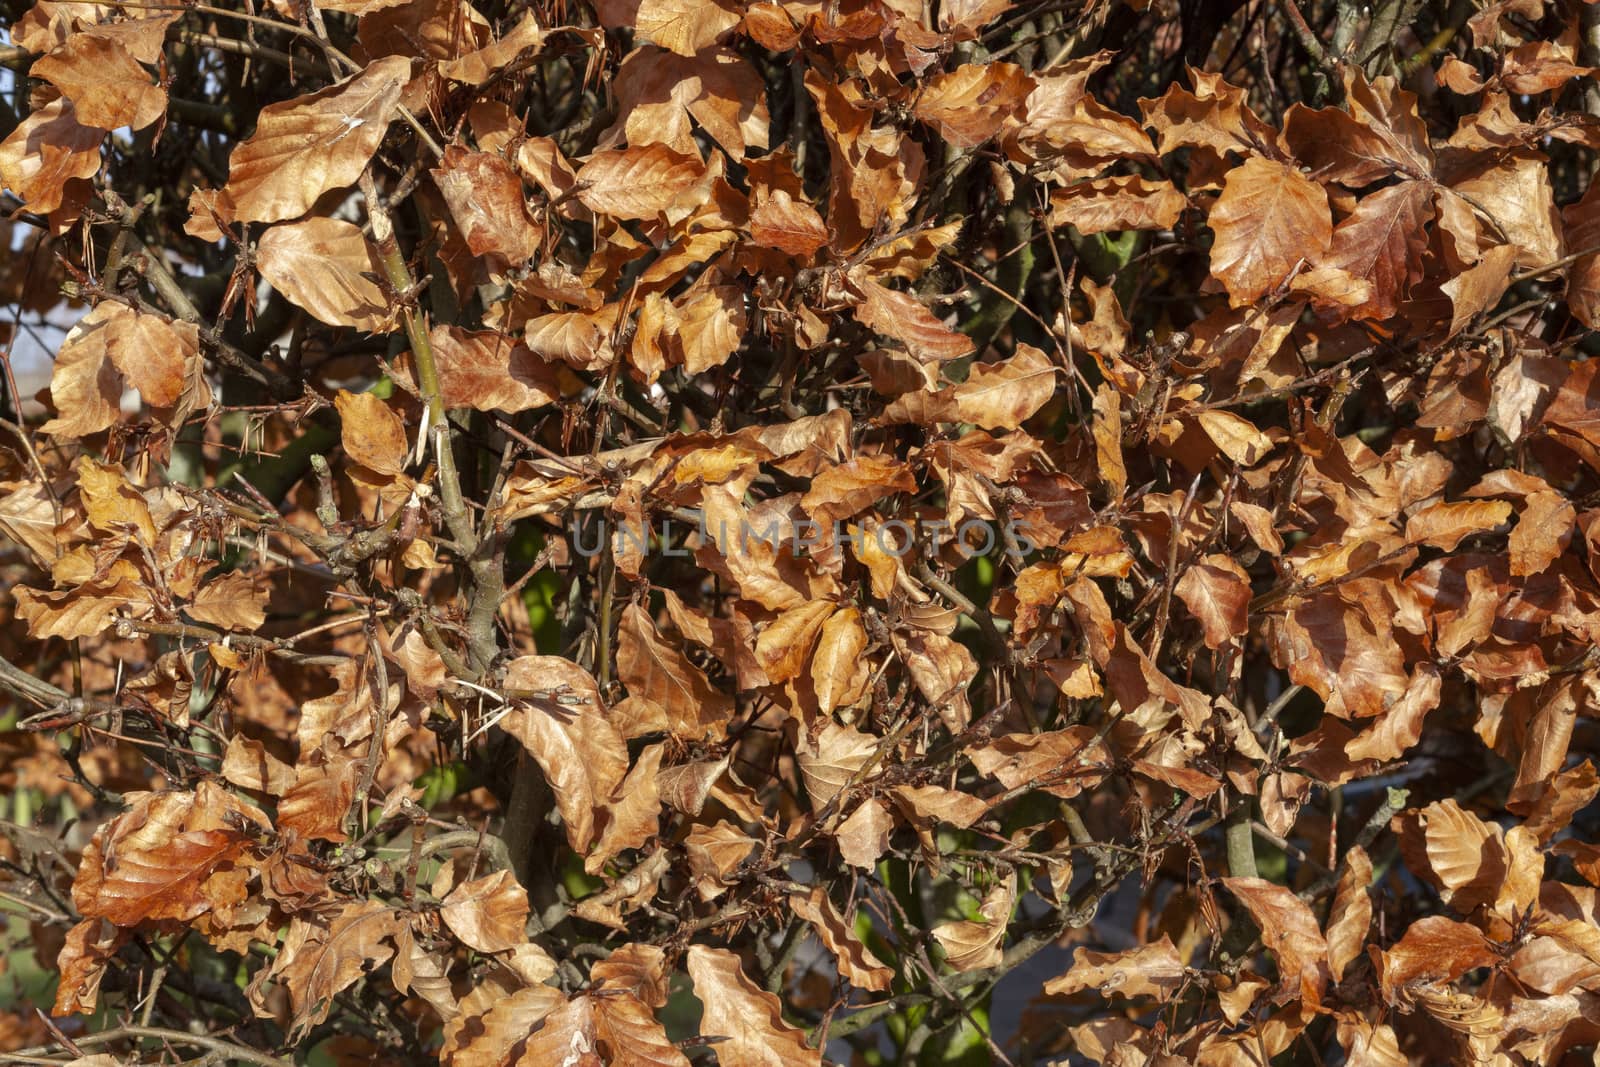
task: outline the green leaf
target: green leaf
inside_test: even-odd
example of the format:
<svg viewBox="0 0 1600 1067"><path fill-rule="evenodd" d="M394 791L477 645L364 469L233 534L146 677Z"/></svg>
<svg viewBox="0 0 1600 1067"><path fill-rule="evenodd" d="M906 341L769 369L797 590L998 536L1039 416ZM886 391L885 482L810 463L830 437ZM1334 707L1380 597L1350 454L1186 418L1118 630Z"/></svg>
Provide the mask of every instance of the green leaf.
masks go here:
<svg viewBox="0 0 1600 1067"><path fill-rule="evenodd" d="M431 809L451 800L459 791L467 773L463 764L458 762L431 767L415 780L414 786L422 791L421 806Z"/></svg>

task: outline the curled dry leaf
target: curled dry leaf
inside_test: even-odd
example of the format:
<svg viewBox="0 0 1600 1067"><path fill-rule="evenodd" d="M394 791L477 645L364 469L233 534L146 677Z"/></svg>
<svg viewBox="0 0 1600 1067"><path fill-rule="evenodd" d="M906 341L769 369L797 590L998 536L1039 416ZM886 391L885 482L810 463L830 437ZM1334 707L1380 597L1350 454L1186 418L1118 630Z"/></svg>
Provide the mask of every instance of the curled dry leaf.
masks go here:
<svg viewBox="0 0 1600 1067"><path fill-rule="evenodd" d="M1576 511L1568 499L1560 493L1546 491L1534 493L1527 498L1508 539L1510 555L1510 574L1521 577L1542 572L1561 556L1572 534L1576 519Z"/></svg>
<svg viewBox="0 0 1600 1067"><path fill-rule="evenodd" d="M782 613L761 631L756 644L756 656L769 680L774 683L782 683L800 674L809 659L824 624L834 613L835 607L830 601L813 601Z"/></svg>
<svg viewBox="0 0 1600 1067"><path fill-rule="evenodd" d="M856 316L865 325L877 332L902 343L912 356L924 362L944 362L972 353L974 345L971 338L949 328L912 296L886 287L874 281L859 277L855 280L862 299L855 309Z"/></svg>
<svg viewBox="0 0 1600 1067"><path fill-rule="evenodd" d="M1335 228L1328 251L1317 266L1343 270L1354 278L1367 281L1367 297L1346 313L1351 317L1385 320L1395 315L1413 285L1422 279L1422 261L1427 241L1424 226L1433 216L1433 198L1426 182L1406 182L1377 192L1363 199L1352 213Z"/></svg>
<svg viewBox="0 0 1600 1067"><path fill-rule="evenodd" d="M703 900L713 900L724 893L731 873L748 858L757 841L726 820L720 820L712 825L695 825L685 840L685 851L688 857L690 869L696 880L696 888Z"/></svg>
<svg viewBox="0 0 1600 1067"><path fill-rule="evenodd" d="M240 887L222 875L244 855L250 841L241 830L222 824L223 810L245 811L237 800L215 811L197 811L194 793L172 791L141 794L129 811L105 825L85 851L73 887L73 903L85 918L105 918L117 926L132 927L147 921L192 920L214 908L234 904ZM215 789L206 791L207 800L228 796Z"/></svg>
<svg viewBox="0 0 1600 1067"><path fill-rule="evenodd" d="M1419 664L1402 698L1375 719L1370 727L1344 745L1344 752L1350 759L1387 761L1397 759L1420 741L1426 715L1439 706L1442 682L1439 672L1432 664Z"/></svg>
<svg viewBox="0 0 1600 1067"><path fill-rule="evenodd" d="M916 819L937 821L947 823L959 829L965 829L987 813L988 805L983 799L965 792L934 786L897 786L892 793L899 805Z"/></svg>
<svg viewBox="0 0 1600 1067"><path fill-rule="evenodd" d="M1433 174L1434 156L1430 147L1427 128L1417 112L1417 99L1414 94L1397 89L1394 79L1382 78L1370 83L1358 70L1352 69L1344 75L1348 109L1328 108L1315 111L1298 104L1286 116L1284 135L1298 158L1314 173L1349 186L1364 186L1399 173L1419 180Z"/></svg>
<svg viewBox="0 0 1600 1067"><path fill-rule="evenodd" d="M253 633L261 627L266 617L266 589L248 575L236 572L204 581L184 610L197 621L211 625L221 630L232 630Z"/></svg>
<svg viewBox="0 0 1600 1067"><path fill-rule="evenodd" d="M1329 978L1328 945L1310 908L1288 889L1259 878L1232 877L1223 880L1228 889L1244 905L1260 929L1263 942L1277 957L1281 983L1292 995L1312 1004L1319 1003Z"/></svg>
<svg viewBox="0 0 1600 1067"><path fill-rule="evenodd" d="M294 1034L302 1034L328 1017L335 995L351 986L371 968L388 961L395 953L393 943L406 923L400 914L377 900L351 901L327 917L297 914L291 921L276 961L270 969L262 971L257 982L273 981L286 990L291 1004ZM253 984L248 992L260 1013L262 985Z"/></svg>
<svg viewBox="0 0 1600 1067"><path fill-rule="evenodd" d="M662 949L649 944L630 943L615 950L603 960L597 961L591 970L591 977L598 989L607 990L624 989L650 1008L661 1008L668 1000L666 956Z"/></svg>
<svg viewBox="0 0 1600 1067"><path fill-rule="evenodd" d="M518 739L543 770L556 799L570 845L582 855L594 840L596 811L608 803L629 769L625 741L604 710L594 678L571 661L552 656L523 656L513 661L506 670L506 687L528 694L517 697L500 724Z"/></svg>
<svg viewBox="0 0 1600 1067"><path fill-rule="evenodd" d="M944 140L959 148L973 148L997 136L1003 130L1004 120L1014 115L1033 88L1033 82L1020 67L1004 63L964 64L947 74L938 75L926 82L916 101L914 112L917 118L935 128Z"/></svg>
<svg viewBox="0 0 1600 1067"><path fill-rule="evenodd" d="M592 851L585 861L585 870L591 874L598 873L618 852L642 846L658 832L662 800L659 782L659 768L666 746L658 744L650 746L637 759L613 796L602 808L604 819L602 831Z"/></svg>
<svg viewBox="0 0 1600 1067"><path fill-rule="evenodd" d="M576 368L591 371L602 370L611 364L616 357L609 334L611 324L607 315L576 311L572 312L557 312L532 318L526 323L524 332L526 344L534 353L548 361L562 361Z"/></svg>
<svg viewBox="0 0 1600 1067"><path fill-rule="evenodd" d="M90 918L75 924L67 933L56 963L59 976L53 1012L58 1015L93 1013L97 1006L100 986L108 966L130 935L128 930L114 925L101 918Z"/></svg>
<svg viewBox="0 0 1600 1067"><path fill-rule="evenodd" d="M1169 181L1151 181L1138 176L1125 176L1076 183L1051 193L1051 225L1056 226L1071 225L1085 235L1119 231L1169 229L1177 222L1188 203L1184 195Z"/></svg>
<svg viewBox="0 0 1600 1067"><path fill-rule="evenodd" d="M281 797L295 784L295 769L272 754L259 742L237 735L230 739L224 756L221 774L228 781L243 788Z"/></svg>
<svg viewBox="0 0 1600 1067"><path fill-rule="evenodd" d="M451 326L434 326L429 335L439 374L441 396L446 408L469 407L482 411L520 412L553 403L563 394L558 369L539 357L517 339L492 330L468 330Z"/></svg>
<svg viewBox="0 0 1600 1067"><path fill-rule="evenodd" d="M750 234L753 241L762 246L775 249L797 257L808 258L828 244L829 234L820 214L810 204L795 200L787 191L780 189L773 191L754 206L750 219Z"/></svg>
<svg viewBox="0 0 1600 1067"><path fill-rule="evenodd" d="M1051 399L1055 391L1056 369L1050 358L1038 349L1021 343L1010 359L998 364L975 364L968 379L952 389L953 410L957 420L974 423L986 429L1016 430Z"/></svg>
<svg viewBox="0 0 1600 1067"><path fill-rule="evenodd" d="M1347 1051L1350 1063L1370 1065L1370 1067L1405 1067L1410 1061L1400 1048L1399 1040L1392 1026L1385 1023L1373 1023L1359 1016L1341 1014L1337 1019L1337 1033L1339 1042Z"/></svg>
<svg viewBox="0 0 1600 1067"><path fill-rule="evenodd" d="M694 992L706 1008L701 1024L701 1033L728 1038L718 1045L718 1061L726 1067L821 1067L821 1053L807 1046L802 1033L784 1021L779 998L758 987L743 973L738 956L725 950L692 945L687 954L687 969L694 983Z"/></svg>
<svg viewBox="0 0 1600 1067"><path fill-rule="evenodd" d="M742 293L733 286L696 290L679 301L675 308L675 330L685 372L697 375L727 362L741 344L746 326L745 308Z"/></svg>
<svg viewBox="0 0 1600 1067"><path fill-rule="evenodd" d="M740 16L734 5L715 0L641 0L636 6L633 25L644 39L685 57L693 57L717 42L723 35L739 23Z"/></svg>
<svg viewBox="0 0 1600 1067"><path fill-rule="evenodd" d="M946 961L956 971L980 970L998 965L1003 959L1002 943L1005 939L1009 919L1016 900L1016 877L1013 871L986 894L978 909L981 919L940 924L932 929L932 935L944 950Z"/></svg>
<svg viewBox="0 0 1600 1067"><path fill-rule="evenodd" d="M1487 502L1434 503L1408 518L1405 528L1407 541L1424 544L1452 552L1466 536L1494 529L1508 521L1512 514L1512 506L1504 501Z"/></svg>
<svg viewBox="0 0 1600 1067"><path fill-rule="evenodd" d="M871 798L858 806L838 827L836 835L841 858L850 866L864 870L872 870L888 849L890 837L896 827L896 821L885 803L877 798Z"/></svg>
<svg viewBox="0 0 1600 1067"><path fill-rule="evenodd" d="M851 925L833 904L822 887L813 887L808 895L795 894L790 897L790 905L800 917L810 923L822 942L834 956L841 976L859 988L879 992L888 989L895 972L873 954L860 939Z"/></svg>
<svg viewBox="0 0 1600 1067"><path fill-rule="evenodd" d="M1175 592L1192 614L1201 622L1207 647L1217 649L1248 631L1248 611L1251 589L1247 573L1229 557L1215 554L1203 558L1187 569L1175 588Z"/></svg>
<svg viewBox="0 0 1600 1067"><path fill-rule="evenodd" d="M1380 979L1385 998L1393 1005L1411 983L1448 983L1470 970L1496 962L1497 955L1483 934L1475 927L1441 916L1430 916L1413 923L1393 948L1383 952Z"/></svg>
<svg viewBox="0 0 1600 1067"><path fill-rule="evenodd" d="M280 826L305 838L337 842L348 840L348 816L356 793L354 754L335 745L332 738L327 738L319 748L303 752L296 769L296 781L279 803L277 821Z"/></svg>
<svg viewBox="0 0 1600 1067"><path fill-rule="evenodd" d="M874 736L835 722L827 722L808 743L802 742L798 760L807 795L814 811L820 812L829 806L877 753L882 742Z"/></svg>
<svg viewBox="0 0 1600 1067"><path fill-rule="evenodd" d="M119 416L124 380L109 356L110 324L118 316L121 305L107 303L92 311L70 331L56 359L51 378L51 396L59 414L41 428L41 432L62 436L82 436L100 431L112 425Z"/></svg>
<svg viewBox="0 0 1600 1067"><path fill-rule="evenodd" d="M956 729L963 728L971 717L971 706L967 690L978 672L977 661L965 646L942 634L926 631L914 631L904 634L897 632L892 635L893 645L920 693L935 706L942 719Z"/></svg>
<svg viewBox="0 0 1600 1067"><path fill-rule="evenodd" d="M864 695L867 683L865 665L860 656L867 646L867 636L858 610L850 604L833 612L822 624L810 669L810 675L817 697L819 712L828 717L835 708L849 706Z"/></svg>
<svg viewBox="0 0 1600 1067"><path fill-rule="evenodd" d="M1403 845L1413 848L1420 843L1426 860L1413 868L1433 882L1446 902L1461 914L1467 914L1479 905L1493 901L1507 873L1507 857L1502 830L1467 811L1452 799L1433 804L1411 815L1399 816Z"/></svg>
<svg viewBox="0 0 1600 1067"><path fill-rule="evenodd" d="M1165 934L1160 941L1118 953L1104 953L1080 948L1074 951L1073 965L1067 973L1046 983L1043 990L1049 995L1067 995L1087 989L1096 989L1105 997L1113 993L1126 997L1153 997L1164 1003L1184 984L1185 969L1176 948Z"/></svg>
<svg viewBox="0 0 1600 1067"><path fill-rule="evenodd" d="M428 951L418 939L411 925L399 927L396 937L397 950L392 965L392 976L395 988L402 993L414 993L426 1001L447 1023L459 1013L459 1003L448 976L449 960L440 953Z"/></svg>
<svg viewBox="0 0 1600 1067"><path fill-rule="evenodd" d="M1454 310L1449 332L1452 337L1466 329L1475 318L1490 310L1497 304L1509 285L1511 269L1517 258L1517 249L1511 244L1501 244L1486 252L1476 265L1443 283L1440 288L1451 300Z"/></svg>
<svg viewBox="0 0 1600 1067"><path fill-rule="evenodd" d="M341 440L346 451L354 461L380 474L392 476L400 474L406 464L409 447L404 426L400 419L385 402L372 393L354 394L341 390L334 401L341 421Z"/></svg>
<svg viewBox="0 0 1600 1067"><path fill-rule="evenodd" d="M770 119L763 80L752 64L735 50L719 45L685 56L646 45L627 55L617 73L618 121L601 138L602 144L611 145L620 131L630 145L661 143L685 155L696 151L691 124L697 125L735 160L745 159L748 149L768 147ZM810 210L803 200L793 206Z"/></svg>
<svg viewBox="0 0 1600 1067"><path fill-rule="evenodd" d="M1198 413L1197 420L1207 435L1230 460L1244 467L1253 466L1272 450L1273 442L1268 436L1250 422L1228 411L1216 410L1205 410Z"/></svg>
<svg viewBox="0 0 1600 1067"><path fill-rule="evenodd" d="M1329 971L1335 983L1342 981L1346 968L1363 953L1373 911L1368 891L1373 875L1372 864L1365 851L1358 844L1345 855L1326 929Z"/></svg>
<svg viewBox="0 0 1600 1067"><path fill-rule="evenodd" d="M509 163L493 153L468 151L452 144L438 165L431 173L445 199L468 250L475 256L492 255L512 267L524 266L539 250L544 236L527 211L522 180Z"/></svg>
<svg viewBox="0 0 1600 1067"><path fill-rule="evenodd" d="M172 408L182 403L198 373L200 360L198 331L193 324L169 321L159 315L142 313L121 303L105 302L92 310L74 326L58 354L51 378L51 397L60 414L42 427L43 433L79 437L108 428L120 419L120 399L125 388L137 388L142 399L153 407ZM192 401L199 404L209 403L210 393L202 378Z"/></svg>
<svg viewBox="0 0 1600 1067"><path fill-rule="evenodd" d="M559 988L536 984L507 992L485 984L461 999L459 1014L446 1024L440 1059L450 1067L486 1067L506 1063L515 1050L523 1046L529 1036L547 1017L567 1003Z"/></svg>
<svg viewBox="0 0 1600 1067"><path fill-rule="evenodd" d="M967 754L980 773L994 776L1008 789L1018 789L1029 783L1042 783L1053 793L1064 798L1074 796L1104 776L1104 765L1110 754L1094 737L1095 731L1083 726L1037 734L1008 734L995 739L987 744L971 748Z"/></svg>
<svg viewBox="0 0 1600 1067"><path fill-rule="evenodd" d="M697 739L709 733L720 734L732 710L732 699L712 687L704 673L692 664L678 647L668 644L647 614L638 605L630 605L623 615L619 633L618 662L619 678L628 690L632 724L628 736L662 727L684 737Z"/></svg>
<svg viewBox="0 0 1600 1067"><path fill-rule="evenodd" d="M662 770L657 777L658 787L662 799L677 810L692 816L699 816L713 787L729 766L732 757L725 755L721 759L693 761Z"/></svg>
<svg viewBox="0 0 1600 1067"><path fill-rule="evenodd" d="M547 34L533 13L526 13L511 30L484 47L440 64L439 71L446 78L477 87L490 80L496 73L529 51L541 48L546 40Z"/></svg>
<svg viewBox="0 0 1600 1067"><path fill-rule="evenodd" d="M1566 251L1548 172L1541 158L1530 154L1518 154L1494 160L1487 156L1464 176L1451 181L1451 188L1472 205L1474 211L1484 213L1494 220L1494 231L1514 252L1513 263L1521 267L1542 268L1565 257Z"/></svg>
<svg viewBox="0 0 1600 1067"><path fill-rule="evenodd" d="M664 1029L645 1006L631 995L598 996L582 995L553 1010L527 1039L520 1056L511 1062L520 1067L543 1067L548 1064L571 1063L577 1064L600 1063L600 1051L604 1049L610 1062L636 1064L645 1067L688 1067L690 1060L668 1039Z"/></svg>

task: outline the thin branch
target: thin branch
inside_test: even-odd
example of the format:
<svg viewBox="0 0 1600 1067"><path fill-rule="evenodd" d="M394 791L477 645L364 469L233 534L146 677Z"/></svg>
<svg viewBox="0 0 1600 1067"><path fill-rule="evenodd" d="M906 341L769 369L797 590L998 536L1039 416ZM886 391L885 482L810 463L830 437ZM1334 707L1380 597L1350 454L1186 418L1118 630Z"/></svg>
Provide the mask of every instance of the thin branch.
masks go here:
<svg viewBox="0 0 1600 1067"><path fill-rule="evenodd" d="M1314 31L1305 20L1303 13L1299 9L1298 0L1280 0L1280 5L1285 11L1297 41L1317 65L1330 74L1337 71L1337 63L1329 55Z"/></svg>
<svg viewBox="0 0 1600 1067"><path fill-rule="evenodd" d="M73 1039L76 1045L84 1047L96 1047L121 1041L130 1038L144 1038L201 1047L226 1056L234 1060L266 1067L294 1067L291 1061L284 1060L222 1038L206 1034L197 1034L166 1028L128 1025ZM48 1063L61 1062L42 1058L53 1050L49 1045L18 1050L13 1053L0 1053L0 1058L35 1057L25 1061L33 1063Z"/></svg>

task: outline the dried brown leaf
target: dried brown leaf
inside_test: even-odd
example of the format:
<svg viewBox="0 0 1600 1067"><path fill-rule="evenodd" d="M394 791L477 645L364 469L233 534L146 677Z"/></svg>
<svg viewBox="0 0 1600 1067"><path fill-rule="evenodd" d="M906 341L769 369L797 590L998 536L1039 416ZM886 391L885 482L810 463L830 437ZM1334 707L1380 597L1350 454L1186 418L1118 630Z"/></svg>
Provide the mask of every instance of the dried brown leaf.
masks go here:
<svg viewBox="0 0 1600 1067"><path fill-rule="evenodd" d="M405 427L398 415L381 399L371 392L355 394L340 389L335 400L341 423L341 438L345 450L352 460L380 474L394 476L403 472L409 450Z"/></svg>
<svg viewBox="0 0 1600 1067"><path fill-rule="evenodd" d="M866 871L873 870L888 848L891 835L898 824L887 806L879 798L870 798L855 809L838 827L836 835L840 856L847 865Z"/></svg>
<svg viewBox="0 0 1600 1067"><path fill-rule="evenodd" d="M272 968L260 972L250 991L260 1011L260 982L273 980L287 991L293 1015L293 1034L300 1035L327 1018L334 1005L333 997L360 980L367 971L388 961L396 952L392 944L406 924L401 914L377 900L347 901L328 917L298 914L292 918Z"/></svg>
<svg viewBox="0 0 1600 1067"><path fill-rule="evenodd" d="M85 854L73 887L73 903L85 918L103 917L118 926L128 927L161 920L191 921L220 903L208 891L208 879L241 857L249 842L241 830L206 824L203 812L197 818L195 793L173 791L140 794L128 811L101 827Z"/></svg>
<svg viewBox="0 0 1600 1067"><path fill-rule="evenodd" d="M941 924L933 928L932 935L944 950L947 963L957 971L980 970L998 965L1003 957L1002 944L1005 938L1016 896L1016 879L1014 871L988 891L979 908L982 919Z"/></svg>
<svg viewBox="0 0 1600 1067"><path fill-rule="evenodd" d="M1072 968L1065 974L1045 983L1043 992L1053 995L1068 995L1087 989L1095 989L1108 998L1113 993L1126 997L1154 997L1160 1002L1167 1001L1185 982L1185 970L1176 948L1164 934L1159 941L1121 952L1105 953L1079 948L1074 951Z"/></svg>
<svg viewBox="0 0 1600 1067"><path fill-rule="evenodd" d="M571 661L553 656L523 656L512 661L505 671L506 687L535 695L519 697L500 722L504 730L516 737L541 766L557 802L570 846L580 854L586 853L595 836L595 812L609 801L627 773L629 764L625 740L608 716L592 676Z"/></svg>
<svg viewBox="0 0 1600 1067"><path fill-rule="evenodd" d="M341 220L317 216L302 222L270 227L257 242L256 264L263 278L294 304L326 324L384 333L393 329L387 298L373 278L383 274L377 257L357 226Z"/></svg>
<svg viewBox="0 0 1600 1067"><path fill-rule="evenodd" d="M975 148L1000 134L1007 120L1015 115L1034 87L1032 79L1019 67L1009 63L990 62L963 64L950 72L937 75L926 81L917 97L913 112L918 119L930 125L950 144L963 149Z"/></svg>
<svg viewBox="0 0 1600 1067"><path fill-rule="evenodd" d="M735 707L731 697L711 685L704 672L692 664L679 646L668 643L647 613L639 605L630 605L623 613L618 636L618 677L629 692L629 703L636 706L631 718L634 724L628 731L629 736L664 728L688 740L699 740L708 735L720 736Z"/></svg>
<svg viewBox="0 0 1600 1067"><path fill-rule="evenodd" d="M1247 573L1229 557L1218 554L1211 554L1200 559L1187 569L1175 587L1176 595L1202 625L1206 646L1216 650L1248 632L1248 608L1251 595L1251 587Z"/></svg>
<svg viewBox="0 0 1600 1067"><path fill-rule="evenodd" d="M1260 878L1230 877L1223 882L1246 908L1260 929L1263 943L1277 958L1281 982L1293 995L1314 1005L1319 1003L1329 978L1328 945L1310 908L1290 890Z"/></svg>
<svg viewBox="0 0 1600 1067"><path fill-rule="evenodd" d="M605 996L581 995L552 1011L528 1039L519 1057L511 1062L522 1067L532 1067L568 1063L577 1065L600 1064L600 1050L606 1050L608 1062L646 1067L689 1067L689 1059L669 1040L662 1025L641 1001L630 995Z"/></svg>
<svg viewBox="0 0 1600 1067"><path fill-rule="evenodd" d="M822 625L810 669L810 676L817 696L819 712L828 717L836 708L852 705L864 695L866 684L861 656L867 645L867 636L861 621L860 611L851 604L836 610Z"/></svg>
<svg viewBox="0 0 1600 1067"><path fill-rule="evenodd" d="M822 887L816 886L807 894L792 894L788 902L798 916L811 924L821 941L834 956L841 976L858 988L880 992L888 989L895 972L875 956L859 938L851 925L833 904Z"/></svg>
<svg viewBox="0 0 1600 1067"><path fill-rule="evenodd" d="M1226 287L1232 307L1248 306L1288 281L1295 270L1320 260L1328 248L1334 231L1326 194L1321 187L1288 165L1254 156L1229 173L1223 191L1208 218L1216 237L1211 252L1211 271Z"/></svg>
<svg viewBox="0 0 1600 1067"><path fill-rule="evenodd" d="M442 400L447 408L469 407L482 411L520 412L553 403L563 394L558 369L540 358L514 337L492 330L470 330L440 324L431 330L429 336L438 370Z"/></svg>
<svg viewBox="0 0 1600 1067"><path fill-rule="evenodd" d="M1328 966L1334 982L1342 981L1346 968L1364 953L1366 940L1373 914L1372 904L1368 892L1373 873L1371 862L1364 849L1357 845L1345 854L1327 924Z"/></svg>
<svg viewBox="0 0 1600 1067"><path fill-rule="evenodd" d="M487 876L456 885L440 904L440 916L452 932L472 949L485 953L505 951L527 942L525 927L529 914L528 895L509 871L501 870Z"/></svg>
<svg viewBox="0 0 1600 1067"><path fill-rule="evenodd" d="M1482 933L1476 928L1443 916L1430 916L1413 923L1393 948L1383 952L1380 979L1385 998L1393 1005L1402 990L1414 983L1448 983L1470 970L1493 963L1498 958Z"/></svg>
<svg viewBox="0 0 1600 1067"><path fill-rule="evenodd" d="M1071 225L1084 235L1127 230L1165 230L1174 226L1188 205L1187 198L1168 180L1151 181L1135 174L1076 183L1051 193L1051 224L1056 227Z"/></svg>
<svg viewBox="0 0 1600 1067"><path fill-rule="evenodd" d="M35 111L16 126L0 145L0 186L14 193L27 209L39 213L53 212L62 206L71 184L93 177L101 168L100 148L107 131L80 121L70 101L62 97Z"/></svg>
<svg viewBox="0 0 1600 1067"><path fill-rule="evenodd" d="M577 172L579 200L592 211L622 219L653 219L675 209L683 210L701 188L706 166L695 156L681 154L659 143L622 149L607 149L594 152Z"/></svg>
<svg viewBox="0 0 1600 1067"><path fill-rule="evenodd" d="M792 197L787 191L779 189L760 199L752 209L750 219L750 237L756 244L807 259L829 243L829 233L820 215L812 205Z"/></svg>
<svg viewBox="0 0 1600 1067"><path fill-rule="evenodd" d="M324 193L353 185L377 149L397 111L403 86L410 78L412 61L408 57L392 56L376 60L350 80L312 94L262 108L253 133L234 148L229 161L229 179L223 191L231 199L238 220L250 222L274 222L303 216Z"/></svg>
<svg viewBox="0 0 1600 1067"><path fill-rule="evenodd" d="M806 1045L803 1032L783 1021L780 999L757 986L743 973L738 956L725 950L693 945L688 950L686 967L694 983L695 994L706 1007L700 1025L702 1034L728 1038L716 1046L719 1063L726 1067L821 1067L821 1052Z"/></svg>
<svg viewBox="0 0 1600 1067"><path fill-rule="evenodd" d="M954 387L951 394L955 416L962 422L970 422L991 430L999 429L1014 430L1048 403L1055 391L1056 367L1046 354L1030 345L1020 343L1011 358L992 364L974 364L967 380Z"/></svg>

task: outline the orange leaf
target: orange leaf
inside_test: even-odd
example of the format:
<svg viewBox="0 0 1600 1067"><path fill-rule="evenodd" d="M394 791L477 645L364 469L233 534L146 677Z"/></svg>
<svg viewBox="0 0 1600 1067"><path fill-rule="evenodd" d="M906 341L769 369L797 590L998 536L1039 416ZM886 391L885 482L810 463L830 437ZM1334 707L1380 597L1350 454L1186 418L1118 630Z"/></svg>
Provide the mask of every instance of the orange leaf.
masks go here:
<svg viewBox="0 0 1600 1067"><path fill-rule="evenodd" d="M372 332L387 332L393 328L387 297L370 276L381 276L382 268L360 229L348 221L316 216L303 222L273 226L258 239L256 265L262 277L293 303L328 325L353 327Z"/></svg>
<svg viewBox="0 0 1600 1067"><path fill-rule="evenodd" d="M1216 237L1211 252L1211 270L1227 289L1232 307L1249 305L1287 282L1296 268L1317 261L1328 248L1332 235L1332 221L1325 190L1290 166L1254 156L1229 173L1223 190L1208 219Z"/></svg>
<svg viewBox="0 0 1600 1067"><path fill-rule="evenodd" d="M821 1067L821 1052L806 1045L803 1032L783 1021L780 999L757 986L742 971L738 956L730 952L695 944L688 949L687 966L697 996L705 1008L700 1024L701 1034L728 1038L716 1045L718 1062L724 1067Z"/></svg>
<svg viewBox="0 0 1600 1067"><path fill-rule="evenodd" d="M239 221L270 222L301 217L324 192L353 185L382 141L399 105L401 89L410 78L411 60L397 55L377 60L348 81L302 97L263 107L252 135L236 145L229 159L229 179L223 191L231 197Z"/></svg>

